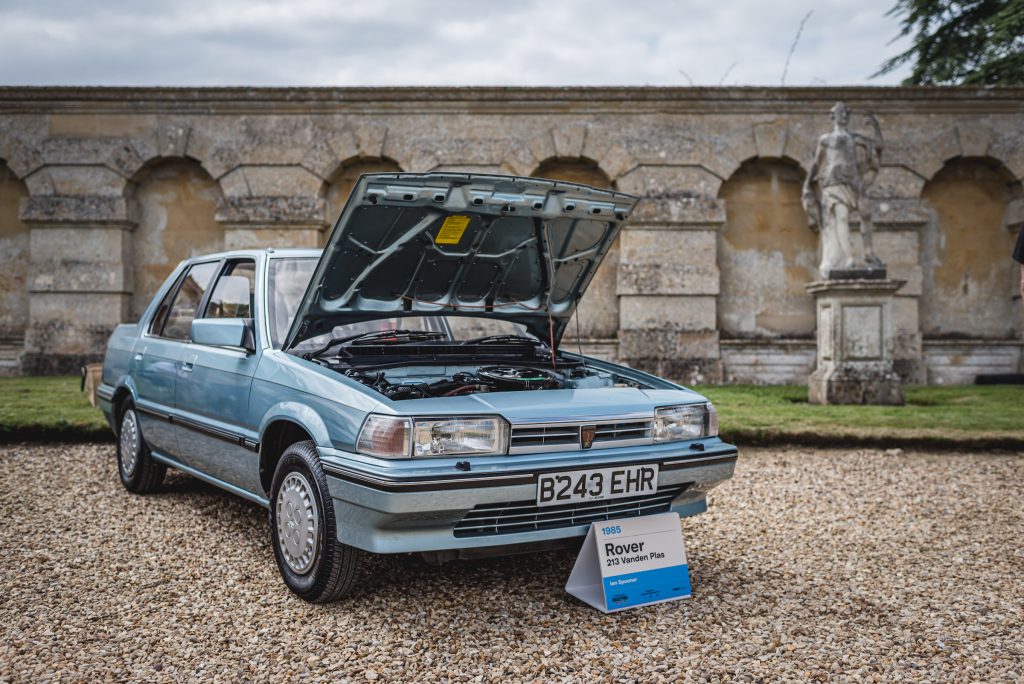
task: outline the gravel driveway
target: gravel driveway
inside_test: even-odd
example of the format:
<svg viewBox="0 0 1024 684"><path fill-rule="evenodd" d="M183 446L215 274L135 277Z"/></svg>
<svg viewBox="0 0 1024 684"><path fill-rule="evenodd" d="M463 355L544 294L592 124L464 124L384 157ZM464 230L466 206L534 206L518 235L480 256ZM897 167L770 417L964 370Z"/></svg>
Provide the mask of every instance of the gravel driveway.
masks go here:
<svg viewBox="0 0 1024 684"><path fill-rule="evenodd" d="M840 450L742 449L736 478L714 492L708 514L683 521L694 588L694 599L605 616L571 598L562 589L574 558L566 552L429 567L413 556L391 559L381 569L381 586L368 595L321 608L293 598L279 580L268 542L264 510L183 475L170 476L163 492L146 498L127 494L117 480L112 447L107 445L0 446L0 552L0 681L295 681L302 675L309 681L631 681L800 679L1001 681L1024 677L1024 549L1024 459L1021 455L935 454Z"/></svg>

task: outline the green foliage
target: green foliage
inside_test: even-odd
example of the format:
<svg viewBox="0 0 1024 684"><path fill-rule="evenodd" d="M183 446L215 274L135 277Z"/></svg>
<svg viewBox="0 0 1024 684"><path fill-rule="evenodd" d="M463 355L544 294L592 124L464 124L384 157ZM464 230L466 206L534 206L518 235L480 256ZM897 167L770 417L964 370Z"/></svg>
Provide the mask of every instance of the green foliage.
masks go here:
<svg viewBox="0 0 1024 684"><path fill-rule="evenodd" d="M721 434L742 442L771 437L773 441L784 441L788 435L795 442L816 442L839 441L845 437L875 441L887 439L923 443L935 443L1024 442L1024 387L1011 385L924 387L907 387L905 406L821 406L808 404L806 386L752 386L733 385L697 387L718 407Z"/></svg>
<svg viewBox="0 0 1024 684"><path fill-rule="evenodd" d="M908 62L913 64L911 75L904 81L904 85L955 85L959 84L998 85L1024 84L1024 0L898 0L888 15L901 17L900 37L913 36L913 45L908 50L884 62L875 76L885 74Z"/></svg>
<svg viewBox="0 0 1024 684"><path fill-rule="evenodd" d="M805 386L753 386L731 385L696 387L718 406L722 434L745 445L763 440L823 443L842 443L845 438L857 439L892 438L895 444L905 441L960 443L968 444L986 441L1024 443L1024 388L1016 386L907 387L907 405L902 407L866 406L817 406L808 404ZM0 378L0 441L33 440L113 439L113 434L99 410L90 406L76 376Z"/></svg>
<svg viewBox="0 0 1024 684"><path fill-rule="evenodd" d="M113 439L113 434L100 411L89 404L86 395L80 391L80 378L73 376L56 377L26 377L0 378L0 442L21 439Z"/></svg>

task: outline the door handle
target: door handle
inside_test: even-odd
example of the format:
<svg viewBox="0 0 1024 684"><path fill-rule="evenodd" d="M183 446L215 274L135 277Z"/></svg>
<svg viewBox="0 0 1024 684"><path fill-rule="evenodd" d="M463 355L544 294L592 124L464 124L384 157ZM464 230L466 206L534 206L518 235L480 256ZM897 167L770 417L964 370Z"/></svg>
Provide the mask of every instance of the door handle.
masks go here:
<svg viewBox="0 0 1024 684"><path fill-rule="evenodd" d="M181 365L183 372L189 372L193 371L197 355L191 355L191 356L183 360Z"/></svg>

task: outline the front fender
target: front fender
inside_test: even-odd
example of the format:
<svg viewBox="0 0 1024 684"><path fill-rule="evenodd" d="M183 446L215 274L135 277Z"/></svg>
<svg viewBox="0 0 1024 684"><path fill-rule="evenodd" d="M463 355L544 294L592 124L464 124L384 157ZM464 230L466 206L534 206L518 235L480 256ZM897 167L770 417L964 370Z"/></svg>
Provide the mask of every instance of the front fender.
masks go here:
<svg viewBox="0 0 1024 684"><path fill-rule="evenodd" d="M318 446L351 450L365 416L379 405L378 401L368 396L368 389L352 380L318 365L272 349L263 354L250 392L249 405L252 425L258 425L261 441L267 427L275 420L287 419L300 425L309 433Z"/></svg>

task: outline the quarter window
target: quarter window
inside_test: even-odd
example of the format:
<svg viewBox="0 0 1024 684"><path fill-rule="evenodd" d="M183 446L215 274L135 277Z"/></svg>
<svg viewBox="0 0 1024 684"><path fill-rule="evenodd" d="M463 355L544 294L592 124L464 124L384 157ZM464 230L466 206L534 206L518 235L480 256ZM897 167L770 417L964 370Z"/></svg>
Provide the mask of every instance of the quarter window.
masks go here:
<svg viewBox="0 0 1024 684"><path fill-rule="evenodd" d="M164 325L173 299L177 292L178 286L182 279L180 275L173 283L162 299L156 312L149 324L148 332L152 335L159 335Z"/></svg>
<svg viewBox="0 0 1024 684"><path fill-rule="evenodd" d="M209 262L193 265L183 280L171 304L161 335L166 338L188 340L192 321L195 317L198 308L218 269L220 262Z"/></svg>

